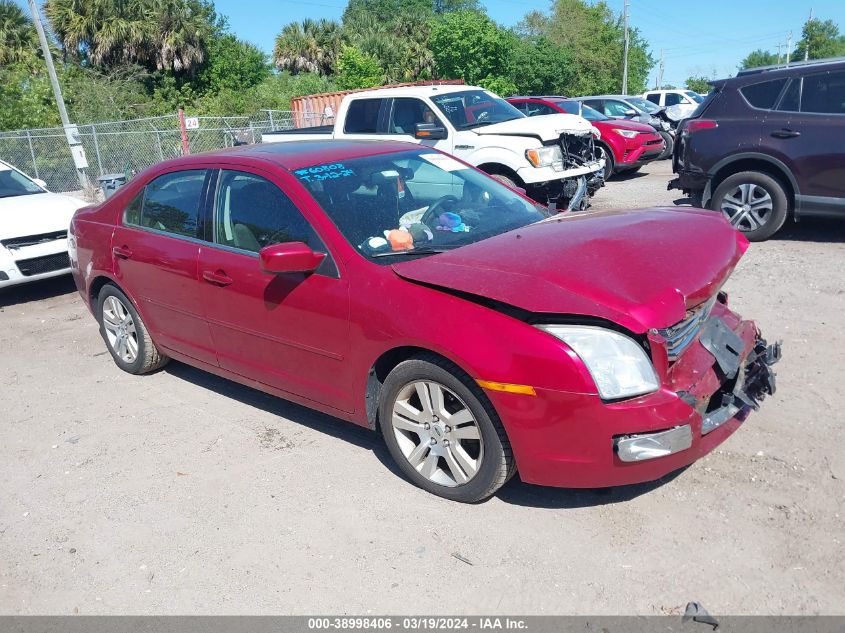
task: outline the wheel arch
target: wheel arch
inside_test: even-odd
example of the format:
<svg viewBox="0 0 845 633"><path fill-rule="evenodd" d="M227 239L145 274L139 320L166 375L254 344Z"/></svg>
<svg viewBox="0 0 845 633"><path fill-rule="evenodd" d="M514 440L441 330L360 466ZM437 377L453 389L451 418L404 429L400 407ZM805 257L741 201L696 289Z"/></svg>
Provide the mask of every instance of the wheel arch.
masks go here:
<svg viewBox="0 0 845 633"><path fill-rule="evenodd" d="M429 348L413 345L403 345L388 349L381 353L370 366L367 377L365 396L365 408L368 427L379 432L378 408L381 389L385 380L391 371L401 363L411 358L421 355L435 356L456 366L472 379L472 374L464 364L452 357Z"/></svg>
<svg viewBox="0 0 845 633"><path fill-rule="evenodd" d="M478 165L478 168L488 174L495 174L505 176L511 179L519 186L524 188L525 184L515 170L501 163L488 162Z"/></svg>
<svg viewBox="0 0 845 633"><path fill-rule="evenodd" d="M711 170L703 204L709 205L714 192L725 179L732 175L745 171L756 171L767 174L780 182L785 187L790 210L794 209L796 197L800 192L797 181L789 168L777 158L763 154L748 152L734 155L723 159L714 165Z"/></svg>

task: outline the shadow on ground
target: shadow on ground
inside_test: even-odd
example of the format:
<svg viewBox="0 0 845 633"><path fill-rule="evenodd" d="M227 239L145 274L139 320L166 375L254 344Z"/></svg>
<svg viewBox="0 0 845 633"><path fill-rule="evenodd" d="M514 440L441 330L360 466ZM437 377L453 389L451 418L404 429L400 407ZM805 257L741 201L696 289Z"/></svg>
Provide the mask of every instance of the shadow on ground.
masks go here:
<svg viewBox="0 0 845 633"><path fill-rule="evenodd" d="M8 287L0 290L0 307L13 306L46 299L54 297L77 292L72 276L68 274L62 276Z"/></svg>
<svg viewBox="0 0 845 633"><path fill-rule="evenodd" d="M367 429L326 414L321 413L178 362L170 362L163 371L173 376L264 411L281 417L370 451L396 477L404 477L394 462L379 434ZM495 495L505 503L521 506L544 508L581 508L625 502L651 491L675 478L683 471L677 471L654 482L608 489L559 489L525 484L516 476Z"/></svg>

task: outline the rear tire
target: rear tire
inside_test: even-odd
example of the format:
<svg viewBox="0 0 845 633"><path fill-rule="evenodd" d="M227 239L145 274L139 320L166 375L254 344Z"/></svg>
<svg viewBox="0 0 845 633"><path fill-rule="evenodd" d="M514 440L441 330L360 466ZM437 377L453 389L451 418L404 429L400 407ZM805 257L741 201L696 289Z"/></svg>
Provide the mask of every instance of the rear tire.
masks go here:
<svg viewBox="0 0 845 633"><path fill-rule="evenodd" d="M422 354L398 364L387 377L382 387L379 408L379 424L389 452L406 477L419 487L438 496L464 503L479 502L493 495L515 473L515 463L509 441L499 418L484 392L466 373L449 361L431 354Z"/></svg>
<svg viewBox="0 0 845 633"><path fill-rule="evenodd" d="M788 215L788 199L783 185L773 177L761 172L748 171L731 175L718 186L709 204L710 209L719 211L739 230L751 241L763 241L774 235L784 224Z"/></svg>
<svg viewBox="0 0 845 633"><path fill-rule="evenodd" d="M100 325L100 332L115 363L123 370L132 374L143 374L162 368L170 359L160 352L153 342L143 321L132 303L120 289L111 284L106 284L99 291L97 306L97 318Z"/></svg>
<svg viewBox="0 0 845 633"><path fill-rule="evenodd" d="M674 147L674 138L669 132L665 131L659 131L658 134L663 138L665 145L663 152L658 156L657 160L662 160L671 158L673 153Z"/></svg>

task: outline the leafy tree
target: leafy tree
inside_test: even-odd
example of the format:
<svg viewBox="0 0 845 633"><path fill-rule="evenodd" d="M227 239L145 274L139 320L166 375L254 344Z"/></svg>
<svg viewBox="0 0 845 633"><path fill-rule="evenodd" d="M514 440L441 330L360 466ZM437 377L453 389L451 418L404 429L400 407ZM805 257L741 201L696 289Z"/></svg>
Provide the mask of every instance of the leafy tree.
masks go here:
<svg viewBox="0 0 845 633"><path fill-rule="evenodd" d="M433 24L430 40L437 71L441 77L460 78L471 84L476 84L483 79L503 76L507 74L511 52L509 35L485 15L474 11L462 11L443 15Z"/></svg>
<svg viewBox="0 0 845 633"><path fill-rule="evenodd" d="M307 19L299 23L291 23L285 26L276 38L273 56L275 65L281 70L287 70L294 74L302 72L311 72L329 76L334 70L334 64L345 40L339 24L334 21L322 19L318 21Z"/></svg>
<svg viewBox="0 0 845 633"><path fill-rule="evenodd" d="M686 88L700 94L707 94L711 88L709 84L710 79L702 75L697 76L688 77L685 83Z"/></svg>
<svg viewBox="0 0 845 633"><path fill-rule="evenodd" d="M0 65L11 64L22 60L33 55L33 51L37 49L38 45L37 35L31 20L16 3L11 0L0 0Z"/></svg>
<svg viewBox="0 0 845 633"><path fill-rule="evenodd" d="M342 89L356 89L372 87L380 85L383 81L382 69L377 59L371 55L367 54L352 46L345 46L338 59L336 81Z"/></svg>
<svg viewBox="0 0 845 633"><path fill-rule="evenodd" d="M233 35L227 33L214 38L209 45L205 64L198 74L196 83L205 93L216 93L222 90L242 91L257 85L270 75L271 69L265 53L255 46L238 39Z"/></svg>
<svg viewBox="0 0 845 633"><path fill-rule="evenodd" d="M542 36L532 36L522 39L515 39L509 77L517 87L516 93L528 95L540 95L545 94L566 95L573 80L572 52L552 42L549 38Z"/></svg>
<svg viewBox="0 0 845 633"><path fill-rule="evenodd" d="M771 52L759 49L753 51L740 62L740 69L757 68L757 67L774 65L778 63L778 59L777 55Z"/></svg>
<svg viewBox="0 0 845 633"><path fill-rule="evenodd" d="M831 20L812 19L806 22L802 30L802 37L797 46L792 59L804 59L805 51L809 50L809 59L820 59L845 55L845 36L840 34L838 25Z"/></svg>
<svg viewBox="0 0 845 633"><path fill-rule="evenodd" d="M516 94L518 91L516 84L509 78L505 77L487 77L477 81L478 85L498 95L507 97Z"/></svg>

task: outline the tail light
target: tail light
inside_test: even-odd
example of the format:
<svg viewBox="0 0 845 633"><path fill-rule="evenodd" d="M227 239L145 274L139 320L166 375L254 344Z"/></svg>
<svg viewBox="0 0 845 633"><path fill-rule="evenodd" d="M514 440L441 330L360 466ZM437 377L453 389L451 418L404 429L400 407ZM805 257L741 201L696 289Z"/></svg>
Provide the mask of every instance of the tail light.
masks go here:
<svg viewBox="0 0 845 633"><path fill-rule="evenodd" d="M694 119L687 122L685 130L689 135L697 131L717 128L718 124L715 120L701 119Z"/></svg>

